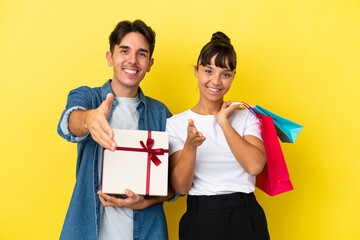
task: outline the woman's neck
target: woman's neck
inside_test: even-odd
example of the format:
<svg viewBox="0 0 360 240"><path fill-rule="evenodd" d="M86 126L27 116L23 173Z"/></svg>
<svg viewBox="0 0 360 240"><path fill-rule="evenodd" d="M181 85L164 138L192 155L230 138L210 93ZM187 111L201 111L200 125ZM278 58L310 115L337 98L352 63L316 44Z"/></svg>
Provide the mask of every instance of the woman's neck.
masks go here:
<svg viewBox="0 0 360 240"><path fill-rule="evenodd" d="M199 101L191 110L196 113L202 115L216 115L220 110L223 103L223 100L222 100L218 102L206 102L199 100Z"/></svg>

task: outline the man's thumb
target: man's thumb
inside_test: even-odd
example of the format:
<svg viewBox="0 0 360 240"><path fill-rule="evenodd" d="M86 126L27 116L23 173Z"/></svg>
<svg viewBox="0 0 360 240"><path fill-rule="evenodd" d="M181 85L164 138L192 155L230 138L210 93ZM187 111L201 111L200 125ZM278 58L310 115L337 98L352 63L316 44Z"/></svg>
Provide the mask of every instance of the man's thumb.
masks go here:
<svg viewBox="0 0 360 240"><path fill-rule="evenodd" d="M108 93L105 100L103 101L102 106L102 107L105 112L107 116L109 116L112 104L114 100L114 95L112 93Z"/></svg>

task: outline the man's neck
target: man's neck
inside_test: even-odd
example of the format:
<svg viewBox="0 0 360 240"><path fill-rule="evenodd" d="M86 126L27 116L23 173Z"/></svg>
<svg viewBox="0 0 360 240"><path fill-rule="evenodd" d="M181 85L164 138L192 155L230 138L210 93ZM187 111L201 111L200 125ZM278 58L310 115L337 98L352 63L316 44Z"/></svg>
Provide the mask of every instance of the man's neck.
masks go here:
<svg viewBox="0 0 360 240"><path fill-rule="evenodd" d="M122 97L135 98L137 95L139 86L129 87L128 87L118 84L117 85L113 79L110 84L116 98L117 97Z"/></svg>

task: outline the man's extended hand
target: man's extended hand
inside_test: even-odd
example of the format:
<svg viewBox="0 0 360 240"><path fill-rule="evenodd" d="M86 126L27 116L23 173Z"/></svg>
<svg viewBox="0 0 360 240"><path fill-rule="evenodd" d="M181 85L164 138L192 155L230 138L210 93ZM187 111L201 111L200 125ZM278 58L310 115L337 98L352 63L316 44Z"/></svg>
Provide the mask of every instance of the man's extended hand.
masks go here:
<svg viewBox="0 0 360 240"><path fill-rule="evenodd" d="M112 151L114 151L116 147L116 143L113 138L114 138L114 133L107 120L109 116L111 109L112 104L114 100L114 96L112 93L108 93L105 100L102 103L97 109L90 110L88 111L85 124L93 139L103 147Z"/></svg>

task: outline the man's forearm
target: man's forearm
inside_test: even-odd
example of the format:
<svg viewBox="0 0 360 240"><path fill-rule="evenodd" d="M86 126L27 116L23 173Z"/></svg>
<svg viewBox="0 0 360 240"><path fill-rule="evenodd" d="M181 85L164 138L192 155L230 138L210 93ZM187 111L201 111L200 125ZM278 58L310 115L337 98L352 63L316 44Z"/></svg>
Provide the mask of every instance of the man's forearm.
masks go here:
<svg viewBox="0 0 360 240"><path fill-rule="evenodd" d="M69 117L69 129L72 134L78 137L80 137L85 135L90 132L86 126L86 120L88 112L92 110L83 111L85 110L76 110L72 112L71 113Z"/></svg>

